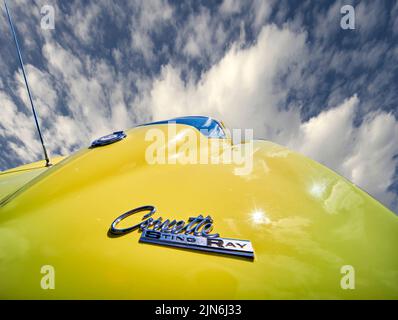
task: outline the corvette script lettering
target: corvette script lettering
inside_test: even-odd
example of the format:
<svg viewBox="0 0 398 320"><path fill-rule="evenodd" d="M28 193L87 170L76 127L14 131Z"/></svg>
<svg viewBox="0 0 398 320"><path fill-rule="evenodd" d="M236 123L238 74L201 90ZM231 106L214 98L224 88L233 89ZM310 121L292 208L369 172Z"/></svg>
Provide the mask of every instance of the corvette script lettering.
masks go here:
<svg viewBox="0 0 398 320"><path fill-rule="evenodd" d="M152 217L156 211L155 206L143 206L129 211L121 215L112 222L109 233L114 236L120 236L138 230L142 232L139 242L156 244L189 249L198 250L244 257L254 259L253 247L250 241L244 240L221 238L218 233L211 233L213 226L213 221L211 216L205 216L199 215L196 217L190 217L187 222L167 219L165 220L161 217L155 219ZM116 227L123 219L140 212L148 212L143 217L143 221L135 225L121 229Z"/></svg>

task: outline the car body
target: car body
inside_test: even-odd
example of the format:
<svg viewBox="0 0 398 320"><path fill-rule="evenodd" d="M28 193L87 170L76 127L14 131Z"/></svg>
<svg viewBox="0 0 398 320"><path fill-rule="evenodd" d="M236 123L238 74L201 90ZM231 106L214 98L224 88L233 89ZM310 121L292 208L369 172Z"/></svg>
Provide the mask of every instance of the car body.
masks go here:
<svg viewBox="0 0 398 320"><path fill-rule="evenodd" d="M396 215L355 185L324 166L302 155L269 141L257 140L234 143L221 122L210 118L184 117L135 127L125 132L126 136L109 144L85 148L69 156L52 159L53 165L47 169L43 161L0 172L0 297L5 299L293 299L398 299L398 221ZM250 240L254 251L254 259L242 257L139 242L140 229L116 237L109 233L112 222L125 212L141 206L155 206L157 211L154 216L185 221L200 214L212 217L214 231L227 238ZM207 148L211 159L218 159L223 154L251 143L250 151L252 166L250 173L240 174L235 170L242 166L235 163L180 163L148 164L147 152L153 141L153 131L164 134L163 150L177 160L183 152L178 148L184 143L197 150ZM45 276L45 266L52 266L55 273L55 289L43 288L42 281ZM354 272L354 288L343 287L347 270ZM132 215L123 222L126 226L139 223L143 215ZM178 140L167 137L171 122L176 129ZM201 138L209 142L205 147L196 144ZM203 134L204 121L212 134ZM218 148L210 149L217 142Z"/></svg>

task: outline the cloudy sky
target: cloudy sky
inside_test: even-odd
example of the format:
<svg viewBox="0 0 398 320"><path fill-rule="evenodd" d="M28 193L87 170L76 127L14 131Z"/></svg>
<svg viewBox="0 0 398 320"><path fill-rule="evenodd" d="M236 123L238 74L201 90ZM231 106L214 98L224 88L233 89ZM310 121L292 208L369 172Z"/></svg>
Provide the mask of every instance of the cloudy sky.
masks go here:
<svg viewBox="0 0 398 320"><path fill-rule="evenodd" d="M337 171L361 187L394 211L398 212L398 1L292 1L282 0L166 1L126 1L98 0L94 1L14 0L8 2L17 30L45 140L51 155L66 155L88 145L93 139L115 130L126 129L151 120L160 120L181 115L198 114L208 115L221 119L231 128L253 128L255 137L277 142L307 155ZM1 2L0 36L0 170L43 158L37 136L4 7ZM341 6L351 4L355 9L355 30L341 29ZM50 4L55 10L55 29L49 30L41 29L41 7Z"/></svg>

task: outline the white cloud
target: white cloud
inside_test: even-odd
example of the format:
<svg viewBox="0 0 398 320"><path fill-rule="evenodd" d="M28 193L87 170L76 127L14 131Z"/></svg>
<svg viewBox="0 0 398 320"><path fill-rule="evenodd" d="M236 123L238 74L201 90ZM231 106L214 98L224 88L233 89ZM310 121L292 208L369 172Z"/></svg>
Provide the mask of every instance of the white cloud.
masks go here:
<svg viewBox="0 0 398 320"><path fill-rule="evenodd" d="M97 31L98 31L95 27L96 20L101 12L101 9L98 3L91 3L86 6L76 6L72 13L68 16L66 20L70 25L75 35L79 40L82 44L88 45L92 44L95 39L98 35Z"/></svg>
<svg viewBox="0 0 398 320"><path fill-rule="evenodd" d="M177 47L184 56L191 60L198 61L206 65L211 65L216 61L224 54L225 46L228 45L227 40L227 33L224 28L222 19L219 19L217 12L213 12L206 8L201 7L198 13L189 15L185 22L182 26L178 26L178 30L176 42Z"/></svg>
<svg viewBox="0 0 398 320"><path fill-rule="evenodd" d="M261 28L266 21L270 14L272 9L273 1L265 0L254 0L252 4L252 11L254 14L254 19L253 26L255 30Z"/></svg>
<svg viewBox="0 0 398 320"><path fill-rule="evenodd" d="M130 28L131 40L131 51L141 53L147 63L151 63L155 55L155 47L151 35L159 31L165 23L170 22L173 16L173 9L166 0L148 0L146 1L136 1L129 3L131 10L134 14L131 18Z"/></svg>
<svg viewBox="0 0 398 320"><path fill-rule="evenodd" d="M391 19L390 23L390 27L393 32L395 36L398 36L398 19L394 18L396 19ZM398 13L398 2L396 2L392 10L391 11L391 17L397 17Z"/></svg>
<svg viewBox="0 0 398 320"><path fill-rule="evenodd" d="M357 130L353 145L353 150L349 155L347 160L343 163L341 172L345 173L348 178L378 199L384 203L391 204L396 200L396 196L391 192L386 191L393 181L394 170L398 163L398 159L394 159L394 155L398 155L398 123L393 115L385 112L380 112L369 115L365 120L363 124ZM394 208L397 212L398 208Z"/></svg>
<svg viewBox="0 0 398 320"><path fill-rule="evenodd" d="M130 75L124 76L117 75L112 66L103 60L92 59L88 56L76 56L56 42L49 40L43 47L44 60L49 72L45 72L29 64L26 65L27 75L44 137L45 142L51 156L59 154L66 155L77 149L89 144L93 139L111 132L115 130L126 129L133 126L134 122L140 121L140 109L133 110L133 101L126 105L126 101L130 99L128 86L131 81ZM14 77L15 92L23 103L19 111L10 95L0 90L1 121L0 128L0 136L4 137L7 145L14 152L18 159L29 162L42 158L42 150L39 142L25 85L20 70L16 70ZM56 108L59 104L58 97L66 93L63 108ZM145 86L145 82L137 82L137 86Z"/></svg>
<svg viewBox="0 0 398 320"><path fill-rule="evenodd" d="M124 95L126 78L118 78L112 66L103 60L94 60L87 56L81 59L73 55L67 50L55 43L47 43L43 48L44 56L47 58L49 71L60 81L66 85L67 91L67 109L80 128L81 141L86 141L107 133L112 130L124 128L132 125L133 113L124 102Z"/></svg>
<svg viewBox="0 0 398 320"><path fill-rule="evenodd" d="M358 97L354 96L335 108L322 112L317 116L302 124L295 139L288 143L291 147L335 170L365 190L386 205L391 206L396 202L397 197L394 193L386 191L392 183L395 168L398 164L398 159L393 157L398 154L398 123L392 114L381 112L370 114L363 121L360 126L355 127L353 123L355 114L360 103ZM391 207L396 212L398 208Z"/></svg>
<svg viewBox="0 0 398 320"><path fill-rule="evenodd" d="M40 114L43 118L47 118L52 116L56 105L57 99L57 94L53 86L51 77L49 74L38 69L34 66L29 64L25 66L27 76L31 89L33 100L36 107L40 110ZM15 78L17 86L17 91L20 98L24 103L24 106L28 112L31 112L31 107L22 73L19 72L15 74Z"/></svg>
<svg viewBox="0 0 398 320"><path fill-rule="evenodd" d="M342 161L347 156L347 152L352 149L354 141L354 134L353 121L355 113L355 109L359 102L358 98L355 96L345 101L341 105L326 111L322 112L317 116L304 123L301 124L294 139L288 142L290 146L308 156L317 160L322 163L326 164L332 168L338 168Z"/></svg>
<svg viewBox="0 0 398 320"><path fill-rule="evenodd" d="M363 1L358 4L355 8L356 25L363 36L367 36L371 34L374 30L385 23L385 19L380 18L385 16L385 3L381 2L369 1L367 2Z"/></svg>
<svg viewBox="0 0 398 320"><path fill-rule="evenodd" d="M221 118L232 127L244 127L253 128L258 136L270 139L286 139L289 134L284 128L287 122L291 128L300 126L299 110L281 111L277 108L279 100L288 92L273 85L274 79L280 74L286 72L291 63L299 59L304 51L305 34L295 34L286 29L278 29L274 26L267 26L261 32L255 45L247 49L241 49L237 46L233 46L218 63L202 76L198 83L191 79L186 83L181 79L178 69L169 65L163 68L161 75L154 83L151 95L151 106L153 115L155 119L169 118L177 115L198 114L202 113Z"/></svg>
<svg viewBox="0 0 398 320"><path fill-rule="evenodd" d="M330 167L354 182L390 207L396 200L396 195L386 191L393 181L394 170L398 163L394 155L398 153L398 124L393 115L381 112L367 117L359 127L354 126L354 118L361 100L355 95L345 100L339 105L322 112L305 122L301 122L298 107L280 110L277 105L286 97L287 89L277 85L276 78L287 72L291 72L295 78L300 71L300 63L305 63L305 34L292 32L288 29L279 29L273 26L265 26L260 33L256 44L246 49L241 49L234 45L219 62L202 75L199 81L189 80L184 83L177 68L169 65L163 68L160 76L154 83L149 102L155 120L170 118L180 115L203 114L220 118L233 128L253 128L255 136L286 145Z"/></svg>
<svg viewBox="0 0 398 320"><path fill-rule="evenodd" d="M35 135L35 127L31 116L19 111L10 97L4 92L0 90L1 119L0 126L0 136L5 137L10 137L14 138L8 142L9 147L21 158L28 162L35 160L39 153L40 153L41 147Z"/></svg>
<svg viewBox="0 0 398 320"><path fill-rule="evenodd" d="M224 0L221 5L220 8L220 12L223 14L231 14L238 13L241 9L243 2L239 0Z"/></svg>

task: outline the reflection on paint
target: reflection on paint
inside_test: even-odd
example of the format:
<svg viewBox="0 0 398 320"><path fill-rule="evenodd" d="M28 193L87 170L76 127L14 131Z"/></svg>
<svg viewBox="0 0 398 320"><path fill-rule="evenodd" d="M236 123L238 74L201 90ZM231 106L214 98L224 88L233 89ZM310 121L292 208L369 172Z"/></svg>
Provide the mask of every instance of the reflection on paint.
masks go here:
<svg viewBox="0 0 398 320"><path fill-rule="evenodd" d="M323 195L326 189L326 185L325 183L321 183L317 182L318 183L313 183L311 187L310 188L309 192L313 197L317 198L321 198Z"/></svg>
<svg viewBox="0 0 398 320"><path fill-rule="evenodd" d="M256 210L250 214L250 220L253 224L258 225L260 225L264 224L264 225L272 223L271 222L271 221L262 210Z"/></svg>

